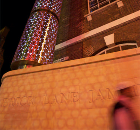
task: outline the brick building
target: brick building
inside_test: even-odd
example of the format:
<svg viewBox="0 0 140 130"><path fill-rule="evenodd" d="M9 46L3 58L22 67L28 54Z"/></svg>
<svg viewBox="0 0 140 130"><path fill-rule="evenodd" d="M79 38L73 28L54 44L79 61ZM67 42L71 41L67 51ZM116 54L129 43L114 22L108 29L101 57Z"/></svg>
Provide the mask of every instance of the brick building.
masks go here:
<svg viewBox="0 0 140 130"><path fill-rule="evenodd" d="M139 26L140 22L139 18L140 14L140 1L138 0L133 1L129 0L103 0L99 1L91 0L85 1L87 0L63 0L60 22L59 23L59 27L56 44L54 56L54 62L64 61L64 57L68 57L67 60L72 60L92 56L101 53L108 53L116 51L125 50L130 48L139 47L140 45L140 28ZM112 39L112 41L109 40Z"/></svg>

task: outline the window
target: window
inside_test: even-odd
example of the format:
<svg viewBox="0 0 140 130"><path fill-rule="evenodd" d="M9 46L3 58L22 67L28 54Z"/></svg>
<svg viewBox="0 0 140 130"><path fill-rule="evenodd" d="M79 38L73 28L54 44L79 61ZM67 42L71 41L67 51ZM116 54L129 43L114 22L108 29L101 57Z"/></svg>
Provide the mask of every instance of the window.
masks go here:
<svg viewBox="0 0 140 130"><path fill-rule="evenodd" d="M108 50L106 50L106 53L110 53L120 51L120 46L115 47L111 48Z"/></svg>
<svg viewBox="0 0 140 130"><path fill-rule="evenodd" d="M113 2L117 0L88 0L89 6L89 13L90 13L100 8Z"/></svg>
<svg viewBox="0 0 140 130"><path fill-rule="evenodd" d="M137 43L123 43L125 44L121 44L111 47L112 48L108 48L102 51L95 55L100 55L114 52L126 50L136 48L138 48Z"/></svg>
<svg viewBox="0 0 140 130"><path fill-rule="evenodd" d="M124 45L126 46L121 46L122 51L123 50L127 50L130 49L137 48L136 45L130 45L132 46L128 45Z"/></svg>

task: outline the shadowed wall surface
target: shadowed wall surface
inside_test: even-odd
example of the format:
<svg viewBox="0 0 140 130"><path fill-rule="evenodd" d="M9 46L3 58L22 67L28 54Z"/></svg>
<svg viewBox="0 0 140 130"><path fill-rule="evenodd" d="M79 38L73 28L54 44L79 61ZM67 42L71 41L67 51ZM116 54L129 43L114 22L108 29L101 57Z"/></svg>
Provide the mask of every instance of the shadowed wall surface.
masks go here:
<svg viewBox="0 0 140 130"><path fill-rule="evenodd" d="M90 57L58 63L23 69L15 70L9 72L4 75L2 79L2 84L0 90L0 130L26 130L24 129L36 130L94 130L92 129L99 130L108 130L109 124L109 120L111 109L112 104L116 99L116 95L115 90L116 84L122 81L127 80L133 81L136 85L134 88L135 97L134 101L134 107L136 114L140 117L140 110L139 112L140 104L140 65L140 48L117 52L104 55Z"/></svg>

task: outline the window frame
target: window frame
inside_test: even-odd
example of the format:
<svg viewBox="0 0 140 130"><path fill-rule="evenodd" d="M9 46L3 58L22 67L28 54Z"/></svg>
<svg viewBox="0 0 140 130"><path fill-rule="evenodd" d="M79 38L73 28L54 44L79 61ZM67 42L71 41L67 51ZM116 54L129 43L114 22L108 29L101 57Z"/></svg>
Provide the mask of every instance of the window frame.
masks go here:
<svg viewBox="0 0 140 130"><path fill-rule="evenodd" d="M112 0L104 0L109 2L107 5L100 7L100 5L99 0L97 0L98 9L95 10L91 12L90 11L91 7L90 9L90 0L86 0L88 1L88 14L90 14L104 8L115 3L119 2L121 0L116 0L112 2L110 2Z"/></svg>
<svg viewBox="0 0 140 130"><path fill-rule="evenodd" d="M129 46L133 45L137 45L136 46L137 49L138 47L137 43L126 43L122 44L119 44L109 48L107 48L103 50L96 54L97 55L103 55L101 54L105 52L105 54L110 54L108 53L107 52L107 51L116 47L120 47L120 51L124 51L122 50L122 46L131 45ZM113 53L113 52L112 51L112 53Z"/></svg>

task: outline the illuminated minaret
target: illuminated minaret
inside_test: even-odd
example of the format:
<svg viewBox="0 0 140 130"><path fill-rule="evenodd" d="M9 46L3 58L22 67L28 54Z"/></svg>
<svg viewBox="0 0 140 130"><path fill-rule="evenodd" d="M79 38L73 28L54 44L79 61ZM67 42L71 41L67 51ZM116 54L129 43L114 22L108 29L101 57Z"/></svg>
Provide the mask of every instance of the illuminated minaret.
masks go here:
<svg viewBox="0 0 140 130"><path fill-rule="evenodd" d="M44 64L48 64L53 63L53 56L55 47L56 39L57 35L58 25L60 14L62 4L62 0L36 0L32 10L29 18L26 25L22 35L18 46L16 51L11 65L11 69L25 68L27 67L39 65Z"/></svg>

